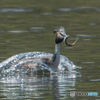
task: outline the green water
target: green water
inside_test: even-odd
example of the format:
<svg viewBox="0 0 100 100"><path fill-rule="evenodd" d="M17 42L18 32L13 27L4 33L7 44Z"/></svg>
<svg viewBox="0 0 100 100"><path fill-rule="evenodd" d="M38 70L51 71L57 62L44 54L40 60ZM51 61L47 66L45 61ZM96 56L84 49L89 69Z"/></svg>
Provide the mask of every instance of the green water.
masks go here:
<svg viewBox="0 0 100 100"><path fill-rule="evenodd" d="M61 54L67 57L77 65L82 67L82 69L77 69L77 71L81 73L82 77L81 78L77 78L73 81L72 79L71 82L76 85L70 86L69 86L65 77L63 80L64 82L59 83L57 78L52 79L47 75L40 78L35 79L36 83L36 85L34 81L25 84L24 88L26 89L22 89L22 87L23 83L20 83L20 87L17 83L12 84L0 83L1 87L0 94L1 92L0 99L0 100L4 100L5 99L10 100L14 98L17 100L35 100L39 99L44 100L57 100L62 99L66 100L67 99L80 100L87 99L85 100L91 99L95 100L95 99L99 100L100 98L100 77L99 79L100 73L99 74L100 68L100 34L100 1L98 0L44 0L0 0L0 60L1 62L10 57L16 54L27 52L40 51L53 53L54 51L54 46L55 34L53 34L53 30L58 27L62 26L66 29L67 33L70 37L69 42L74 42L73 38L76 38L78 34L79 35L79 39L77 43L73 48L69 48L63 43L62 42L61 49ZM92 97L88 96L79 96L73 97L75 98L70 97L69 92L72 90L80 92L98 92L98 96L97 97L93 96ZM58 10L61 8L70 8L70 11L62 11ZM61 91L62 96L58 96L55 94L60 94L60 89L62 90L62 88L66 88L65 89L62 93ZM34 87L37 92L33 90L27 90L28 85L29 87L33 89ZM59 89L59 87L58 83L62 85ZM38 79L39 81L41 84L38 83ZM22 10L20 9L24 9L24 11ZM25 81L29 81L28 79ZM47 78L47 80L44 79ZM64 83L65 86L63 86ZM40 86L39 88L37 87Z"/></svg>

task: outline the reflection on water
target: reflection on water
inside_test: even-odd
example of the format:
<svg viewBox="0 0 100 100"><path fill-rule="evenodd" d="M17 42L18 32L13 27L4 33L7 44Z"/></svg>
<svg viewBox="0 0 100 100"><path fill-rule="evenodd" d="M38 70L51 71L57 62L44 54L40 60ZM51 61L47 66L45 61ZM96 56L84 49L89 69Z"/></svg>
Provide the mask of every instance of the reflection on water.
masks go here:
<svg viewBox="0 0 100 100"><path fill-rule="evenodd" d="M15 31L17 30L13 31L0 31L0 33L8 32L9 33L20 33L33 32L38 32L42 29L45 29L45 27L32 27L31 26L30 31L17 31L19 30Z"/></svg>
<svg viewBox="0 0 100 100"><path fill-rule="evenodd" d="M4 32L6 31L0 31L0 33Z"/></svg>
<svg viewBox="0 0 100 100"><path fill-rule="evenodd" d="M89 23L89 25L96 25L96 23Z"/></svg>
<svg viewBox="0 0 100 100"><path fill-rule="evenodd" d="M67 12L81 10L85 10L90 9L91 10L100 11L100 9L98 7L84 6L83 7L69 8L61 8L57 9L60 11L64 11ZM33 12L35 10L33 9L26 9L20 8L22 9L18 8L3 8L5 9L0 9L0 13L14 12ZM47 13L42 13L42 15L52 15L54 13L50 13L46 12Z"/></svg>
<svg viewBox="0 0 100 100"><path fill-rule="evenodd" d="M90 81L96 82L100 81L100 79L93 79L91 80Z"/></svg>
<svg viewBox="0 0 100 100"><path fill-rule="evenodd" d="M68 12L80 10L86 10L90 9L91 10L100 11L100 9L97 7L85 6L84 7L80 7L72 8L61 8L57 10L62 11Z"/></svg>
<svg viewBox="0 0 100 100"><path fill-rule="evenodd" d="M30 9L21 9L13 8L15 9L11 8L7 8L3 9L0 9L0 13L4 13L11 12L32 12L34 10Z"/></svg>
<svg viewBox="0 0 100 100"><path fill-rule="evenodd" d="M42 13L42 15L52 15L54 13Z"/></svg>
<svg viewBox="0 0 100 100"><path fill-rule="evenodd" d="M82 62L80 63L87 64L94 64L96 62Z"/></svg>
<svg viewBox="0 0 100 100"><path fill-rule="evenodd" d="M45 29L45 27L31 27L31 29Z"/></svg>
<svg viewBox="0 0 100 100"><path fill-rule="evenodd" d="M6 32L13 33L19 33L30 32L28 31L8 31Z"/></svg>
<svg viewBox="0 0 100 100"><path fill-rule="evenodd" d="M73 49L75 47L65 47L65 49Z"/></svg>
<svg viewBox="0 0 100 100"><path fill-rule="evenodd" d="M65 99L68 98L69 94L69 92L67 91L74 90L75 90L75 78L72 78L76 76L76 74L74 73L67 73L67 71L65 75L62 74L56 75L45 76L45 73L44 75L43 73L44 77L40 75L41 76L37 75L32 75L32 72L31 74L30 72L31 75L27 75L23 73L23 76L22 74L18 74L15 76L7 76L3 78L0 79L0 85L1 83L0 90L2 90L1 96L2 94L1 100L2 98L5 99L3 98L12 99L38 99L40 98L47 99L48 97L54 99L54 98L58 100L59 99L63 99L61 98ZM44 95L47 94L49 95Z"/></svg>
<svg viewBox="0 0 100 100"><path fill-rule="evenodd" d="M78 37L96 37L96 35L85 35L82 34L78 35Z"/></svg>
<svg viewBox="0 0 100 100"><path fill-rule="evenodd" d="M38 32L43 29L45 29L45 27L31 27L30 30L30 32Z"/></svg>
<svg viewBox="0 0 100 100"><path fill-rule="evenodd" d="M85 41L91 41L91 39L82 39Z"/></svg>

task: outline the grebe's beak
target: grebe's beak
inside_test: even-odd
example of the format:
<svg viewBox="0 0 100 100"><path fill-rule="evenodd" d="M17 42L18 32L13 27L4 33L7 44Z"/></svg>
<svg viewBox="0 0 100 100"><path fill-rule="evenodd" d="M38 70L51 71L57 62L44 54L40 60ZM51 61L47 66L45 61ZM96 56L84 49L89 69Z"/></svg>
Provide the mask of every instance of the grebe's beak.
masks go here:
<svg viewBox="0 0 100 100"><path fill-rule="evenodd" d="M75 45L78 39L78 35L75 41L73 43L69 44L67 41L67 40L69 37L68 35L67 38L66 36L64 40L66 45L71 46Z"/></svg>
<svg viewBox="0 0 100 100"><path fill-rule="evenodd" d="M58 32L59 28L57 28L52 32L54 33Z"/></svg>

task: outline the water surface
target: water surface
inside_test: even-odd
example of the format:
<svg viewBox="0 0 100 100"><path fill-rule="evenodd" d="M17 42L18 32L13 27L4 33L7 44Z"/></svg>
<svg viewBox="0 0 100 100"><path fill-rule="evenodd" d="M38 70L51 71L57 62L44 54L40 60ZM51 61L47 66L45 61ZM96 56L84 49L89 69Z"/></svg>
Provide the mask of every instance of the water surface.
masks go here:
<svg viewBox="0 0 100 100"><path fill-rule="evenodd" d="M2 0L0 2L0 58L0 62L1 62L14 55L27 52L39 51L42 52L54 53L54 48L55 34L53 34L53 30L58 27L63 26L66 30L68 35L70 35L68 42L73 42L76 37L79 37L77 44L73 47L67 47L63 42L61 45L61 55L64 55L76 65L82 67L82 69L75 69L75 71L80 72L76 74L74 73L70 73L66 72L52 75L47 71L40 72L34 73L17 73L14 75L4 75L4 77L0 77L0 100L4 100L6 99L11 100L15 99L24 100L62 100L60 99L68 100L72 99L77 100L99 100L100 98L100 61L100 43L99 45L100 39L100 0L89 0L91 1L83 0L73 1L68 1L64 0L55 2L54 0L47 1L43 0L43 2L39 1L27 0L12 0L8 1ZM98 92L98 96L79 96L71 97L70 94L71 91L84 92Z"/></svg>

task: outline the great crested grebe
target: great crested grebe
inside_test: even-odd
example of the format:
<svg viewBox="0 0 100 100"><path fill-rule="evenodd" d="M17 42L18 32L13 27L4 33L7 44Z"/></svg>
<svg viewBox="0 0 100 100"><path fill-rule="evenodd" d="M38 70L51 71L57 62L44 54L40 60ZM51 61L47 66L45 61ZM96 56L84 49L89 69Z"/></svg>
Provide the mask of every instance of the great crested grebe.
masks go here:
<svg viewBox="0 0 100 100"><path fill-rule="evenodd" d="M27 70L25 69L31 69L35 70L33 69L38 68L41 66L45 66L46 69L46 66L48 70L49 68L54 71L57 71L59 63L60 63L61 56L60 53L60 45L62 42L63 41L64 41L66 45L71 46L73 46L76 42L78 38L76 39L74 43L70 44L67 41L67 40L69 36L67 35L65 30L64 27L61 26L61 27L54 30L54 33L56 33L55 44L55 49L54 54L47 53L43 52L33 52L23 53L13 56L10 58L9 58L3 62L1 63L0 64L0 69L2 68L5 70L3 71L9 72L9 70L23 69ZM64 56L63 57L64 59Z"/></svg>

